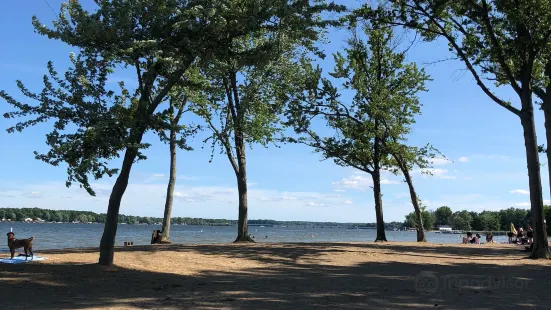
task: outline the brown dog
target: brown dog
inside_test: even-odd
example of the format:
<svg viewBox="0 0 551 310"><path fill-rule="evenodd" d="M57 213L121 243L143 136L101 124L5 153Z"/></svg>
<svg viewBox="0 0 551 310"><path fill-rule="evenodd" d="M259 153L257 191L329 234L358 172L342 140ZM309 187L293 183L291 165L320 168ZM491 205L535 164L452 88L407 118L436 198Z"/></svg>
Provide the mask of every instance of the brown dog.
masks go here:
<svg viewBox="0 0 551 310"><path fill-rule="evenodd" d="M8 246L10 250L11 254L11 259L15 258L14 257L15 251L18 248L24 248L26 258L24 259L27 260L29 252L31 255L31 261L34 257L32 250L32 244L34 237L33 237L26 239L16 239L13 232L9 232L8 234L7 232L8 240Z"/></svg>

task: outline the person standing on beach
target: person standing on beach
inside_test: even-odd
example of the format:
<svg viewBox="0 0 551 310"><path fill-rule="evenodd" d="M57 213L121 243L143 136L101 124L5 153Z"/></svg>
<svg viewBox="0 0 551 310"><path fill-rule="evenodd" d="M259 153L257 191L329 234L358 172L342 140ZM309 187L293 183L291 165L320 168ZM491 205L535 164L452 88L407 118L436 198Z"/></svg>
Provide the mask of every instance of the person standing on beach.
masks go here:
<svg viewBox="0 0 551 310"><path fill-rule="evenodd" d="M531 226L529 224L528 228L527 233L526 235L528 239L528 243L531 244L532 244L533 240L533 230Z"/></svg>

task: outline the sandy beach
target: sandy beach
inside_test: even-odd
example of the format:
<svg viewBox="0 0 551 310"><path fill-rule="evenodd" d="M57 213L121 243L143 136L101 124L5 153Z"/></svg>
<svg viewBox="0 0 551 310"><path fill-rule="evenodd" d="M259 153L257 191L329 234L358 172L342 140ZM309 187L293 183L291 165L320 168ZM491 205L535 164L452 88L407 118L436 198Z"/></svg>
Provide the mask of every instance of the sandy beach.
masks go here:
<svg viewBox="0 0 551 310"><path fill-rule="evenodd" d="M103 267L96 264L99 255L96 249L90 249L37 252L39 256L46 256L49 260L17 265L0 264L1 309L274 309L349 308L353 309L426 308L458 309L471 308L547 308L551 303L551 262L526 259L527 255L520 246L496 244L474 245L453 245L402 243L343 243L267 244L183 245L161 245L118 248L115 259L116 267Z"/></svg>

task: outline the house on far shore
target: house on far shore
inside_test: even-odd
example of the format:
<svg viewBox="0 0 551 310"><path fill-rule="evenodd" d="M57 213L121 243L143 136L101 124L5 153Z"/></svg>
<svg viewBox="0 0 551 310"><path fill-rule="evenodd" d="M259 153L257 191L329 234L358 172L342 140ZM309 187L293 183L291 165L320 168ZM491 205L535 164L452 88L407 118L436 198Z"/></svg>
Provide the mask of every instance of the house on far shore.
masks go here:
<svg viewBox="0 0 551 310"><path fill-rule="evenodd" d="M442 232L447 231L445 232L450 232L452 231L452 227L447 225L440 225L442 226L438 226L438 230Z"/></svg>

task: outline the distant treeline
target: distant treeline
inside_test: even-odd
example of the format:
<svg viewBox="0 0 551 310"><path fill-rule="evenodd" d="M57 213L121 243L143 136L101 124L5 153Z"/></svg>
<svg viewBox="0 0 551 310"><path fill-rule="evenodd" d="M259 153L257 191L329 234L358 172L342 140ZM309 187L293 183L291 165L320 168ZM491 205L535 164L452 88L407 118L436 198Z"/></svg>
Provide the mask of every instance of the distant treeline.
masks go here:
<svg viewBox="0 0 551 310"><path fill-rule="evenodd" d="M498 211L484 211L479 213L465 210L453 212L450 208L446 206L438 207L435 211L423 209L422 214L424 230L430 230L441 225L446 225L450 226L454 229L468 231L468 230L481 231L509 231L511 222L517 228L522 227L526 230L531 223L531 211L525 209L511 208ZM406 216L404 225L408 227L417 227L416 218L413 212ZM544 205L544 215L547 223L550 223L551 217L551 207ZM549 234L551 234L550 226L548 224L547 229Z"/></svg>
<svg viewBox="0 0 551 310"><path fill-rule="evenodd" d="M52 210L36 208L0 208L0 219L20 222L30 218L34 221L42 220L46 222L56 222L69 223L73 222L86 223L104 223L106 218L106 214L99 214L87 211L63 210ZM375 223L364 224L356 223L317 222L301 221L279 221L263 219L257 220L249 220L247 224L274 226L338 226L375 227ZM233 226L237 225L237 220L217 219L210 219L183 217L174 217L170 220L172 224L224 226ZM153 224L162 222L162 218L133 216L120 214L118 222L128 224ZM404 224L399 222L390 222L385 224L386 229L399 229L403 228Z"/></svg>

